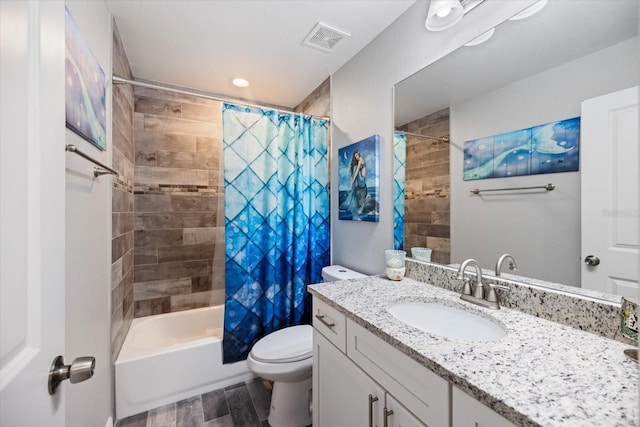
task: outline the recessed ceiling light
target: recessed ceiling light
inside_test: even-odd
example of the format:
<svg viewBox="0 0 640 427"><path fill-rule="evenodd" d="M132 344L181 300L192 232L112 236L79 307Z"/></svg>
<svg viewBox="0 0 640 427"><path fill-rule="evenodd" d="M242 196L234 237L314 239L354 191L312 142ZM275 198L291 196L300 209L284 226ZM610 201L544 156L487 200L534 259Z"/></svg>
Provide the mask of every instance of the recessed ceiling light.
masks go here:
<svg viewBox="0 0 640 427"><path fill-rule="evenodd" d="M474 46L481 44L485 42L491 38L495 31L495 28L491 28L491 29L475 38L469 42L464 45L465 46L469 47Z"/></svg>
<svg viewBox="0 0 640 427"><path fill-rule="evenodd" d="M235 78L231 81L234 86L243 88L249 86L249 82L245 79L241 78Z"/></svg>
<svg viewBox="0 0 640 427"><path fill-rule="evenodd" d="M545 7L549 0L539 0L539 1L510 18L508 20L520 20L528 18L532 16L537 13Z"/></svg>

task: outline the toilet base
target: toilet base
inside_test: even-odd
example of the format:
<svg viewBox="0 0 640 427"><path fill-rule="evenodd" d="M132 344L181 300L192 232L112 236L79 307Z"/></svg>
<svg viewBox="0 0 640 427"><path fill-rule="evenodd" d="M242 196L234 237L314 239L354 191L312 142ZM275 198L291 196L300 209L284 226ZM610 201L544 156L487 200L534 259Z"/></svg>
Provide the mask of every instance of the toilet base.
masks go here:
<svg viewBox="0 0 640 427"><path fill-rule="evenodd" d="M274 382L268 421L271 427L304 427L312 424L311 408L312 402L312 379L310 374L308 379L292 383L278 382Z"/></svg>

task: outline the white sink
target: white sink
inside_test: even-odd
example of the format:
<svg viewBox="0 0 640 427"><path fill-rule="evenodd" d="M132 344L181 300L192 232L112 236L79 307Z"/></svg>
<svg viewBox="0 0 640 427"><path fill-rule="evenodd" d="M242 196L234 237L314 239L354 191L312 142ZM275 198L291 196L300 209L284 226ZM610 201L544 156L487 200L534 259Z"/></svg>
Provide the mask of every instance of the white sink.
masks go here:
<svg viewBox="0 0 640 427"><path fill-rule="evenodd" d="M423 331L448 338L466 341L496 341L508 335L504 329L492 321L464 310L436 303L414 302L402 302L389 307L387 311L400 321Z"/></svg>

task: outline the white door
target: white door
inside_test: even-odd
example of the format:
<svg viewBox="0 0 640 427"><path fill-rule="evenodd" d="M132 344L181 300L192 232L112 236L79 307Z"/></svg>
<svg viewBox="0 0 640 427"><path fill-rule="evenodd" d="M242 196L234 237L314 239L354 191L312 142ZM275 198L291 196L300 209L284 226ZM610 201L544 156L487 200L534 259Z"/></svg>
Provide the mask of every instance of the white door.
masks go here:
<svg viewBox="0 0 640 427"><path fill-rule="evenodd" d="M1 0L0 8L0 426L37 426L60 427L65 424L64 385L52 397L48 391L48 374L53 359L64 352L65 311L64 206L65 197L64 56L64 2L7 1Z"/></svg>
<svg viewBox="0 0 640 427"><path fill-rule="evenodd" d="M638 195L639 191L638 108L638 86L582 102L581 137L582 258L582 287L625 296L638 296L639 248L639 212Z"/></svg>

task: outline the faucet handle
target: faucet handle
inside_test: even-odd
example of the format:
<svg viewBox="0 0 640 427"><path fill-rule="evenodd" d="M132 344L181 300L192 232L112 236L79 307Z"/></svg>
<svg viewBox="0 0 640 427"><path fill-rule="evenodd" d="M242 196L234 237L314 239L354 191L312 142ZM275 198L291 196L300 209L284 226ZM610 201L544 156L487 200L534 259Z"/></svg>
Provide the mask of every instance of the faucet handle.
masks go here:
<svg viewBox="0 0 640 427"><path fill-rule="evenodd" d="M473 294L474 297L479 299L483 299L484 297L484 287L483 283L479 280L478 280L475 287Z"/></svg>
<svg viewBox="0 0 640 427"><path fill-rule="evenodd" d="M486 299L489 302L495 303L499 303L499 299L497 294L494 288L498 288L504 290L510 290L509 286L500 285L493 283L488 283L489 289Z"/></svg>
<svg viewBox="0 0 640 427"><path fill-rule="evenodd" d="M472 295L472 292L470 282L471 280L468 278L464 278L463 281L464 286L462 294L465 295Z"/></svg>

